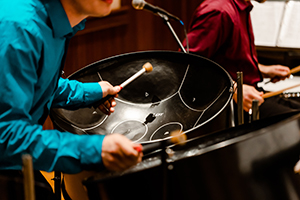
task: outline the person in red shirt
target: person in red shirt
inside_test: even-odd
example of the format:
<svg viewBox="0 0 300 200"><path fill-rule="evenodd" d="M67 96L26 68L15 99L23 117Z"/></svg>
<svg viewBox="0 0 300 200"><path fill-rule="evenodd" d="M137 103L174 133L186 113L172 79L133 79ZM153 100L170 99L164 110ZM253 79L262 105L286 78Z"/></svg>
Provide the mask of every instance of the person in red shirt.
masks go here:
<svg viewBox="0 0 300 200"><path fill-rule="evenodd" d="M216 62L228 72L235 82L237 78L237 72L243 72L243 108L247 113L252 106L252 102L255 98L259 101L260 109L260 119L278 114L292 111L299 108L298 102L293 103L292 109L290 106L282 105L281 100L277 98L263 99L263 92L258 90L257 83L263 80L263 78L271 78L272 82L276 82L289 77L290 70L287 66L275 65L266 66L258 63L257 54L255 49L254 38L250 15L253 6L249 0L204 0L198 7L194 13L191 22L188 34L188 42L189 52L206 57ZM236 103L237 101L236 92L233 96ZM182 44L187 48L186 39ZM271 109L270 106L276 106L276 109ZM263 2L266 0L255 0L259 2Z"/></svg>

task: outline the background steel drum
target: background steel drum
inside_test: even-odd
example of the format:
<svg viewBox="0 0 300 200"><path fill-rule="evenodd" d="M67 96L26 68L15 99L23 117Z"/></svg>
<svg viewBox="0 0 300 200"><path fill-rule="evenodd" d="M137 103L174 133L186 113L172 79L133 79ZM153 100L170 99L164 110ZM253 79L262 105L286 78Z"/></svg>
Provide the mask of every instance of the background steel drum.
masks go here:
<svg viewBox="0 0 300 200"><path fill-rule="evenodd" d="M104 134L119 133L125 135L130 139L144 144L168 138L170 138L170 133L175 130L187 130L202 127L202 132L207 133L227 128L233 125L233 116L231 107L232 93L232 81L228 73L219 65L205 58L195 55L169 51L145 51L126 54L108 58L92 64L72 74L68 79L75 79L84 82L96 82L102 80L108 81L113 85L119 85L141 69L146 62L150 62L153 67L153 71L142 75L124 88L116 99L117 103L114 113L109 116L103 115L99 109L87 108L72 111L63 109L53 109L51 113L52 120L57 128L66 131L72 132L78 134Z"/></svg>
<svg viewBox="0 0 300 200"><path fill-rule="evenodd" d="M300 200L300 175L294 172L294 165L299 161L300 147L300 112L282 115L267 119L256 121L251 124L246 124L231 128L204 136L200 136L187 142L185 146L169 146L174 151L173 156L167 159L161 159L164 151L153 153L145 157L141 163L123 172L111 173L104 171L82 182L87 188L89 199L94 200L104 199L109 200L129 199L134 200L193 200L197 199L206 200ZM190 132L196 132L199 130L195 129Z"/></svg>

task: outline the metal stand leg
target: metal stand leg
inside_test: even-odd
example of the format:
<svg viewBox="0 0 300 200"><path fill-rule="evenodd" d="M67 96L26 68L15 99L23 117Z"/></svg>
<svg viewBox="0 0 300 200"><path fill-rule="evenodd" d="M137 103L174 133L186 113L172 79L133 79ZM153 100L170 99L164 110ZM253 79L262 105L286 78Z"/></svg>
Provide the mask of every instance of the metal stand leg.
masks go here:
<svg viewBox="0 0 300 200"><path fill-rule="evenodd" d="M163 181L162 179L163 195L162 200L167 200L168 198L168 176L167 163L166 158L167 160L166 146L165 141L162 141L161 144L161 150L162 148L161 155L161 160L162 164L161 162L162 168L162 175Z"/></svg>
<svg viewBox="0 0 300 200"><path fill-rule="evenodd" d="M54 174L54 178L51 180L54 180L54 192L57 199L57 200L61 200L61 172L56 172L55 170Z"/></svg>
<svg viewBox="0 0 300 200"><path fill-rule="evenodd" d="M244 124L244 119L243 102L243 72L237 72L237 107L238 111L237 109L238 117L238 125Z"/></svg>
<svg viewBox="0 0 300 200"><path fill-rule="evenodd" d="M157 14L164 20L164 21L167 25L175 39L179 46L181 50L185 53L187 53L187 52L183 46L180 40L172 27L169 21L169 20L168 16L160 13Z"/></svg>
<svg viewBox="0 0 300 200"><path fill-rule="evenodd" d="M252 121L260 120L259 119L259 101L255 99L252 101Z"/></svg>
<svg viewBox="0 0 300 200"><path fill-rule="evenodd" d="M173 165L167 162L167 159L173 156L174 152L173 150L167 147L166 148L166 143L167 142L163 141L161 143L161 150L162 148L161 155L162 174L163 180L162 182L163 186L163 193L162 200L167 200L170 198L169 195L169 170L171 170L173 169Z"/></svg>

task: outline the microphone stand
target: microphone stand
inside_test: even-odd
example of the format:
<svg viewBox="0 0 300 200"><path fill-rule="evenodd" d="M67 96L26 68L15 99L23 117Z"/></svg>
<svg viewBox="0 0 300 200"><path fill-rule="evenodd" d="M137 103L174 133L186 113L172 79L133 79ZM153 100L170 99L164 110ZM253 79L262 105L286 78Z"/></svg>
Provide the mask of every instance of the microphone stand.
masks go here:
<svg viewBox="0 0 300 200"><path fill-rule="evenodd" d="M157 14L162 18L169 28L174 37L181 49L184 53L187 53L181 42L176 34L169 21L169 19L167 15L163 14L158 12Z"/></svg>

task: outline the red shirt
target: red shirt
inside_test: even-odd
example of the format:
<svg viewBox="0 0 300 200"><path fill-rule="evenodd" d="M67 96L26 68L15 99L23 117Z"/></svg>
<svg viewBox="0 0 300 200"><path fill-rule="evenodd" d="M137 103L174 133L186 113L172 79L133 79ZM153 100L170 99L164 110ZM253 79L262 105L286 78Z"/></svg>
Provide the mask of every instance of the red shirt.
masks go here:
<svg viewBox="0 0 300 200"><path fill-rule="evenodd" d="M246 84L256 86L256 83L262 80L261 74L258 68L257 56L254 43L254 38L250 16L250 12L253 6L250 1L240 0L205 0L197 9L194 13L188 35L189 47L189 51L208 58L216 62L229 72L234 81L236 78L236 74L239 70L243 72L243 83ZM182 45L186 46L185 40Z"/></svg>

